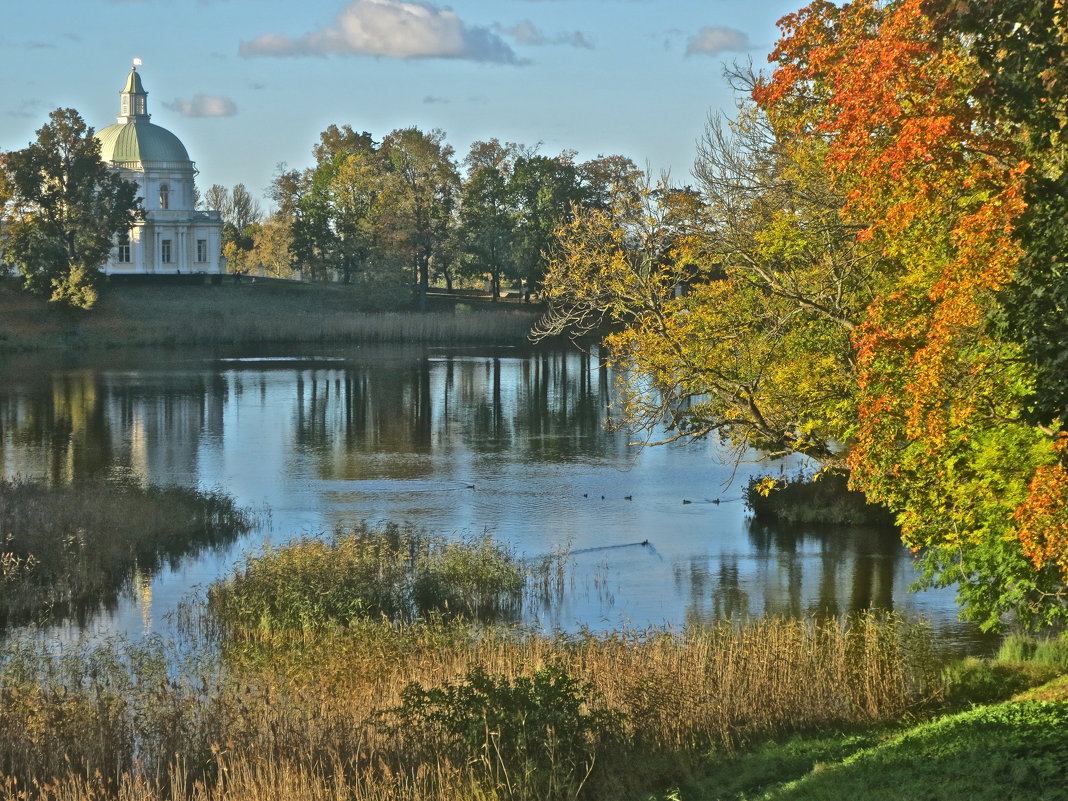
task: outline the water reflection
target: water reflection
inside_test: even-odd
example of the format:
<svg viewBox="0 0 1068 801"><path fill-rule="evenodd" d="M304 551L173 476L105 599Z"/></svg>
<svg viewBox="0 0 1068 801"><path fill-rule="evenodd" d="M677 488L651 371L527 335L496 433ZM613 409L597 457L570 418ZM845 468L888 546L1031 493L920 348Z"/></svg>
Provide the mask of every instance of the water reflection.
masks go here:
<svg viewBox="0 0 1068 801"><path fill-rule="evenodd" d="M870 607L901 608L930 616L956 636L972 636L956 622L951 592L906 596L913 566L891 532L764 528L748 523L738 496L747 471L720 462L716 444L635 450L605 425L613 405L615 377L593 355L574 352L448 351L380 347L316 353L127 353L55 359L38 355L0 360L0 473L64 482L99 477L225 489L245 505L269 504L274 525L259 529L232 548L190 559L139 582L141 596L151 598L153 620L173 606L190 585L209 582L260 541L331 529L359 519L411 521L441 534L488 531L530 557L564 546L576 549L574 589L538 619L546 626L605 628L764 614L828 614ZM101 623L112 629L141 628L144 610L132 602Z"/></svg>

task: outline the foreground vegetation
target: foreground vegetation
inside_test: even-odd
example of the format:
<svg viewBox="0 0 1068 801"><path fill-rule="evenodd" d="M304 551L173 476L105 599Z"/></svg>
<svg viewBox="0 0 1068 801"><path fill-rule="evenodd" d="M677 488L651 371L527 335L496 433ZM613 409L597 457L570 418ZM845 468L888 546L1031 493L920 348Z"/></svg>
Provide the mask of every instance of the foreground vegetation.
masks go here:
<svg viewBox="0 0 1068 801"><path fill-rule="evenodd" d="M104 290L95 309L90 313L55 307L20 290L13 281L0 281L0 351L72 348L94 348L331 342L344 343L523 344L538 313L534 307L517 304L489 304L442 302L438 309L422 313L381 311L379 303L352 286L260 281L253 283L247 278L240 284L206 285L112 285Z"/></svg>
<svg viewBox="0 0 1068 801"><path fill-rule="evenodd" d="M1068 640L1010 639L997 661L969 660L941 668L929 630L888 615L864 614L842 620L761 620L638 632L544 634L501 622L521 600L552 585L558 563L523 564L490 539L448 543L405 528L359 526L322 543L306 539L256 554L208 593L207 604L186 609L182 642L60 647L8 642L0 659L0 799L197 799L401 799L416 801L676 798L680 799L823 798L831 762L854 798L877 798L913 755L940 755L921 776L940 770L939 798L954 798L981 779L1023 798L1054 798L1066 725L1064 685L1048 684L1055 700L981 709L923 723L941 711L997 700L1068 671ZM977 742L991 755L981 771L957 769L974 751Z"/></svg>
<svg viewBox="0 0 1068 801"><path fill-rule="evenodd" d="M0 630L14 624L73 616L81 619L88 610L113 605L121 591L130 584L136 570L150 577L164 562L212 545L228 542L251 527L251 517L224 494L172 487L144 487L129 483L87 482L58 486L29 481L0 479Z"/></svg>

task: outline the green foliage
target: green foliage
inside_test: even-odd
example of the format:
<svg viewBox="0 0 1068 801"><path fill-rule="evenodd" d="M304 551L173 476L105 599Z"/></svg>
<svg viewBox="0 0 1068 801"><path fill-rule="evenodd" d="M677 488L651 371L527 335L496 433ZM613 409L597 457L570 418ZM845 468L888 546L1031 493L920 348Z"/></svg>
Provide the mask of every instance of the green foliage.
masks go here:
<svg viewBox="0 0 1068 801"><path fill-rule="evenodd" d="M98 272L113 245L115 236L129 230L140 214L136 185L111 172L100 158L100 145L75 109L58 109L50 114L50 122L37 131L37 140L22 150L5 153L0 158L0 169L6 173L7 202L0 205L0 218L5 228L4 259L17 267L30 291L67 306L89 309L96 301Z"/></svg>
<svg viewBox="0 0 1068 801"><path fill-rule="evenodd" d="M475 779L491 797L519 801L576 799L594 768L598 744L616 729L615 717L595 705L590 685L581 683L559 666L549 666L510 680L502 675L491 675L479 666L468 672L461 681L427 689L414 682L401 693L403 704L392 712L397 718L398 733L414 741L427 758L447 758L455 764L471 766Z"/></svg>
<svg viewBox="0 0 1068 801"><path fill-rule="evenodd" d="M837 525L864 525L893 526L893 518L884 508L868 503L863 493L848 489L848 476L839 472L826 471L812 476L801 472L792 477L750 476L744 494L744 501L756 520L795 524L817 523Z"/></svg>
<svg viewBox="0 0 1068 801"><path fill-rule="evenodd" d="M226 581L213 585L209 594L209 609L220 625L233 634L293 630L316 630L377 617L408 621L433 614L489 619L514 615L522 599L526 575L515 556L488 537L458 541L429 536L411 528L389 524L377 529L362 523L349 530L337 530L329 541L305 537L249 557Z"/></svg>

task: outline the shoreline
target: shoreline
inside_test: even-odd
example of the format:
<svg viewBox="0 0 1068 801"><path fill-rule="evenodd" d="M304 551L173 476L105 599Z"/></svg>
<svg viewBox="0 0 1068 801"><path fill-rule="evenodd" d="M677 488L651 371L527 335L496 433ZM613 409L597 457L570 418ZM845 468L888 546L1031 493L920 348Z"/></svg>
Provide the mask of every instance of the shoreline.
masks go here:
<svg viewBox="0 0 1068 801"><path fill-rule="evenodd" d="M510 345L528 343L528 332L541 314L542 306L505 300L494 303L483 297L461 294L432 296L429 311L391 310L369 292L352 285L325 285L262 279L234 284L150 284L120 283L106 285L97 304L90 312L56 307L21 290L13 279L0 280L0 354L36 351L232 345L336 343L459 344Z"/></svg>

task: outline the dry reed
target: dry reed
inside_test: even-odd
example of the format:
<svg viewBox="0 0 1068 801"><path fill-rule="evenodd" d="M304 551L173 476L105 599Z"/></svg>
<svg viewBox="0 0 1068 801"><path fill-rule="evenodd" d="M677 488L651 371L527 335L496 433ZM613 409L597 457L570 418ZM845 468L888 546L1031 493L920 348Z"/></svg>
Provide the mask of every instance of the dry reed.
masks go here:
<svg viewBox="0 0 1068 801"><path fill-rule="evenodd" d="M474 668L509 679L552 665L588 687L587 706L610 712L617 722L611 735L593 744L597 760L580 797L604 797L654 787L687 769L695 755L731 749L758 738L820 727L866 726L896 720L932 694L937 680L926 634L893 618L864 615L845 622L776 620L602 636L554 637L502 628L479 628L453 623L396 624L366 621L333 631L268 632L229 646L221 663L199 663L176 674L161 652L116 649L80 658L9 652L0 666L0 730L10 733L0 744L0 773L9 777L0 798L85 799L278 799L301 798L394 799L526 798L485 782L475 759L428 758L393 726L404 688L412 683L429 688L463 680ZM577 784L560 789L555 798L578 798Z"/></svg>

